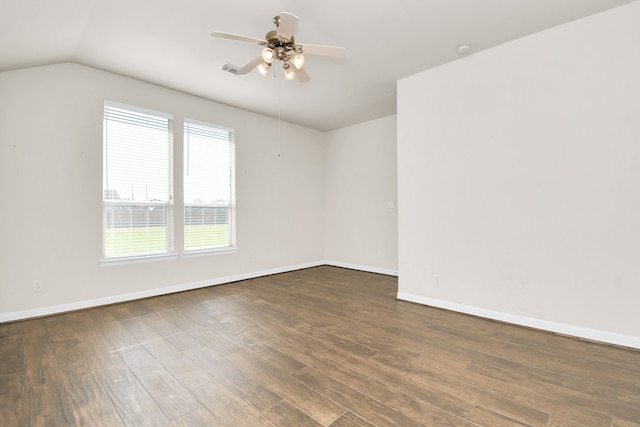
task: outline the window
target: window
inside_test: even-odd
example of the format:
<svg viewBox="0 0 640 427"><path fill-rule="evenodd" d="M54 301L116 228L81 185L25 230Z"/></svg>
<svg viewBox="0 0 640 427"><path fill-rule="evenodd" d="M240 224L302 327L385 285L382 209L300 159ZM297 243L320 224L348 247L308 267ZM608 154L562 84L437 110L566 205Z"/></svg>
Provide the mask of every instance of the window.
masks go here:
<svg viewBox="0 0 640 427"><path fill-rule="evenodd" d="M234 167L234 134L232 130L190 120L185 120L184 132L184 251L206 251L230 248L234 246Z"/></svg>
<svg viewBox="0 0 640 427"><path fill-rule="evenodd" d="M105 102L104 111L103 140L103 250L105 259L156 255L171 253L173 248L172 237L172 119L170 115L147 111L141 109Z"/></svg>

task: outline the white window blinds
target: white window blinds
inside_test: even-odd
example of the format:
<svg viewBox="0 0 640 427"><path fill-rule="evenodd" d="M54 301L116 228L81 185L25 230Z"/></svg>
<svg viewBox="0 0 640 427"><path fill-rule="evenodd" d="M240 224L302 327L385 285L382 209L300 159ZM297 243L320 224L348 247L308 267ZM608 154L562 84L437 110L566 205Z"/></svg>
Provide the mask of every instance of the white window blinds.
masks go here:
<svg viewBox="0 0 640 427"><path fill-rule="evenodd" d="M171 204L172 117L162 113L156 113L105 102L104 110L103 139L103 240L105 258L124 258L168 253L172 251Z"/></svg>
<svg viewBox="0 0 640 427"><path fill-rule="evenodd" d="M184 133L184 251L202 251L229 248L234 246L233 230L234 214L234 134L232 130L185 119Z"/></svg>

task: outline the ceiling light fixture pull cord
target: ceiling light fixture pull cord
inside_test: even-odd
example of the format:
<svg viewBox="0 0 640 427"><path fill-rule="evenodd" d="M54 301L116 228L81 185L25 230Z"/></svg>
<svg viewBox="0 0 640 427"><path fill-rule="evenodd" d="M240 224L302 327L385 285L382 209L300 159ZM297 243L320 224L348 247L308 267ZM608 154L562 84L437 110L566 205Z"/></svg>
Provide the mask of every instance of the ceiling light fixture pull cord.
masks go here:
<svg viewBox="0 0 640 427"><path fill-rule="evenodd" d="M276 71L274 68L274 78L277 82L277 92L278 114L277 137L277 158L281 157L281 81L277 81L276 77Z"/></svg>

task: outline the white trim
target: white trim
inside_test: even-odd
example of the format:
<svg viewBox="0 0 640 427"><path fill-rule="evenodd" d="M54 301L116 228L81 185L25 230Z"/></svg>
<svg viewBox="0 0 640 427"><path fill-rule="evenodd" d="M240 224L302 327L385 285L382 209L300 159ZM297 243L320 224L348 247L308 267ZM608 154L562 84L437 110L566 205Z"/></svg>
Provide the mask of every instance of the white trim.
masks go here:
<svg viewBox="0 0 640 427"><path fill-rule="evenodd" d="M328 260L323 261L324 266L325 265L344 268L375 273L380 274L394 276L398 277L398 271L391 269L367 266L360 265Z"/></svg>
<svg viewBox="0 0 640 427"><path fill-rule="evenodd" d="M233 254L238 253L238 248L234 247L230 248L231 247L226 247L223 249L214 249L196 250L184 251L181 255L182 258L188 258L205 256L220 255Z"/></svg>
<svg viewBox="0 0 640 427"><path fill-rule="evenodd" d="M511 314L456 303L447 301L429 298L401 292L397 292L397 299L449 310L518 325L561 334L594 341L627 347L635 349L640 349L640 337L626 335L605 331L587 328Z"/></svg>
<svg viewBox="0 0 640 427"><path fill-rule="evenodd" d="M184 117L182 121L183 123L183 131L186 123L192 123L196 125L218 129L229 132L234 135L232 135L232 144L234 139L234 136L236 132L235 128L228 127L208 122L190 118Z"/></svg>
<svg viewBox="0 0 640 427"><path fill-rule="evenodd" d="M104 100L104 106L109 107L117 108L117 109L134 111L135 112L152 116L156 116L164 119L173 120L173 116L172 114L143 107L135 106L118 102L108 100Z"/></svg>
<svg viewBox="0 0 640 427"><path fill-rule="evenodd" d="M396 270L325 260L275 268L202 281L171 286L77 302L22 311L4 313L0 313L0 323L22 320L127 301L185 291L298 270L325 265L351 269L393 276L399 275ZM509 323L600 342L623 346L640 350L640 337L637 337L581 327L494 311L476 307L399 292L397 292L397 299L445 309Z"/></svg>
<svg viewBox="0 0 640 427"><path fill-rule="evenodd" d="M104 267L107 266L119 265L134 264L148 262L163 261L172 260L176 260L179 256L175 253L164 253L162 254L152 255L138 256L124 257L104 258L100 260L100 265Z"/></svg>
<svg viewBox="0 0 640 427"><path fill-rule="evenodd" d="M191 290L233 282L276 274L324 265L324 262L311 262L309 263L287 266L229 276L202 281L146 290L142 291L82 301L15 312L0 313L0 323L9 322L45 316L111 304L156 296Z"/></svg>

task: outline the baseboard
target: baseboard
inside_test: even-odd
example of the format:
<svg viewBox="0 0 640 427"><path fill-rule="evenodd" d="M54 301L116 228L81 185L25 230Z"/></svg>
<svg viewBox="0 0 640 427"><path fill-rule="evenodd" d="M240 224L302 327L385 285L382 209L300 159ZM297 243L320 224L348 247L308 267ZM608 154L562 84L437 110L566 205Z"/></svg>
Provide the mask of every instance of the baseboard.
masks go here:
<svg viewBox="0 0 640 427"><path fill-rule="evenodd" d="M223 277L202 281L146 290L142 291L64 304L14 312L0 313L0 323L22 320L46 316L122 302L191 290L249 279L260 277L324 265L323 261L288 266L264 270Z"/></svg>
<svg viewBox="0 0 640 427"><path fill-rule="evenodd" d="M341 262L335 261L326 260L322 262L322 264L330 266L338 267L356 270L369 272L386 275L394 276L398 276L398 271L390 269L374 267Z"/></svg>
<svg viewBox="0 0 640 427"><path fill-rule="evenodd" d="M555 322L548 321L511 314L435 299L419 296L401 292L397 292L397 298L402 300L439 308L499 321L574 337L582 339L636 349L640 349L640 337L631 336Z"/></svg>
<svg viewBox="0 0 640 427"><path fill-rule="evenodd" d="M351 269L393 276L397 276L398 272L394 270L326 260L269 269L195 282L88 300L15 312L0 313L0 323L9 322L51 315L105 305L185 291L298 270L325 265ZM406 293L397 292L398 299L495 320L594 341L637 349L640 349L640 337L637 337L542 320L439 300Z"/></svg>

